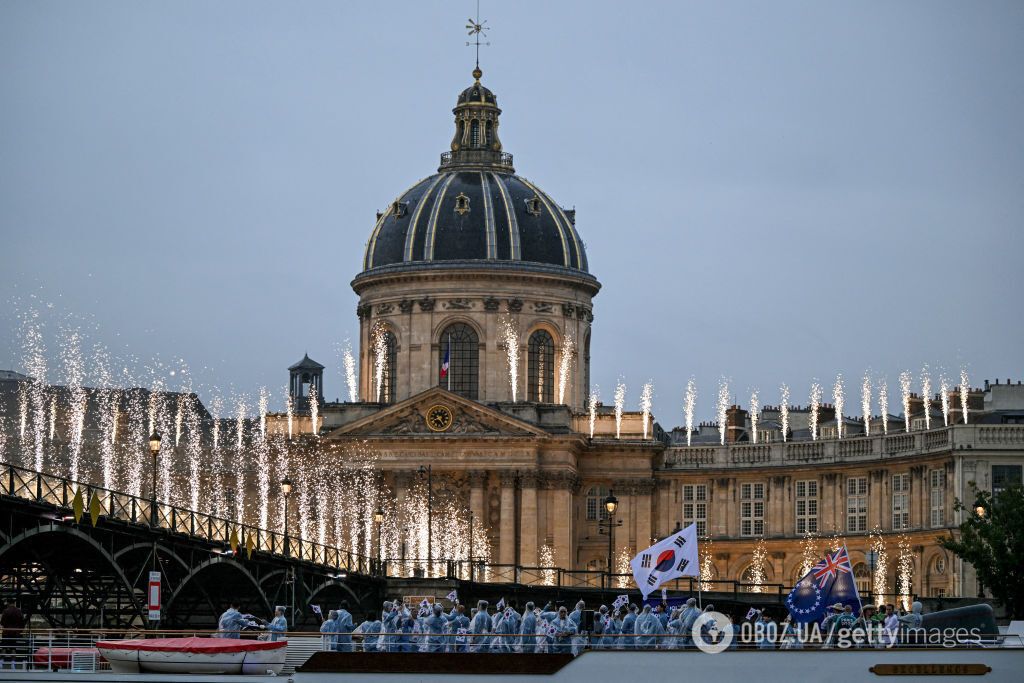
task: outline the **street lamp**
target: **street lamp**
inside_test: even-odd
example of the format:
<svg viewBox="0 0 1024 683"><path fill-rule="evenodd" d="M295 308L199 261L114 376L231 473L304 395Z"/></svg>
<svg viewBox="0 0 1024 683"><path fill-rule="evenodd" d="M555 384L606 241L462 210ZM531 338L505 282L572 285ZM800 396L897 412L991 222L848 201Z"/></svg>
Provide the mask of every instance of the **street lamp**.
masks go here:
<svg viewBox="0 0 1024 683"><path fill-rule="evenodd" d="M152 458L152 477L150 527L157 527L157 464L158 456L161 446L161 434L155 430L149 437L149 448Z"/></svg>
<svg viewBox="0 0 1024 683"><path fill-rule="evenodd" d="M382 509L379 506L374 515L374 522L376 529L376 555L378 572L380 571L381 563L381 527L383 520L384 514Z"/></svg>
<svg viewBox="0 0 1024 683"><path fill-rule="evenodd" d="M432 501L432 468L430 464L418 467L420 476L426 475L427 481L428 506L427 513L428 517L427 560L427 565L426 569L428 577L431 569L432 559L432 512L433 508Z"/></svg>
<svg viewBox="0 0 1024 683"><path fill-rule="evenodd" d="M979 503L974 509L976 515L980 518L984 518L986 515L986 510L984 506Z"/></svg>
<svg viewBox="0 0 1024 683"><path fill-rule="evenodd" d="M468 557L469 565L469 577L470 581L473 581L474 571L473 563L474 545L474 532L473 527L474 513L471 509L469 512L469 553Z"/></svg>
<svg viewBox="0 0 1024 683"><path fill-rule="evenodd" d="M286 477L280 482L280 490L284 497L284 517L283 522L284 544L284 553L287 557L289 553L288 518L288 508L289 496L293 487L292 482Z"/></svg>
<svg viewBox="0 0 1024 683"><path fill-rule="evenodd" d="M615 521L614 515L618 505L618 500L610 489L609 494L603 501L607 516L606 520L599 520L599 533L607 533L609 538L608 543L607 568L608 582L608 587L611 588L611 577L613 569L613 548L614 528L623 524L622 520Z"/></svg>

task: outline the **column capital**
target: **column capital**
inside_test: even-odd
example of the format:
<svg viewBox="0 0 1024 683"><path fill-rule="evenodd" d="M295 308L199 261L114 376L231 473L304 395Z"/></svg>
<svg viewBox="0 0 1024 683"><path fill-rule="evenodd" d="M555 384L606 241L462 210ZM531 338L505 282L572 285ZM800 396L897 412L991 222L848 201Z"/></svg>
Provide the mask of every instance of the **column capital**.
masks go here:
<svg viewBox="0 0 1024 683"><path fill-rule="evenodd" d="M516 483L516 472L509 470L503 470L499 472L499 477L502 488L510 487L514 487Z"/></svg>
<svg viewBox="0 0 1024 683"><path fill-rule="evenodd" d="M416 476L416 472L407 470L398 470L393 472L394 483L397 488L402 488L407 489Z"/></svg>
<svg viewBox="0 0 1024 683"><path fill-rule="evenodd" d="M481 488L486 482L488 473L486 471L478 470L471 470L467 472L468 478L471 488Z"/></svg>
<svg viewBox="0 0 1024 683"><path fill-rule="evenodd" d="M532 470L528 470L519 472L519 483L521 488L537 488L539 476L537 472Z"/></svg>

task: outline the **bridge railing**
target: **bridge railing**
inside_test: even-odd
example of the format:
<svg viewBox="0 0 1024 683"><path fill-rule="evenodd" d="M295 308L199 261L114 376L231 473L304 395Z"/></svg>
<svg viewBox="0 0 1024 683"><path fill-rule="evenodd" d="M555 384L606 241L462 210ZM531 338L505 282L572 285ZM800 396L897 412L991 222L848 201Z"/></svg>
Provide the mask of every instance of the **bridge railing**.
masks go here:
<svg viewBox="0 0 1024 683"><path fill-rule="evenodd" d="M368 559L358 553L242 523L158 501L81 482L4 463L0 480L0 492L5 495L57 508L64 522L74 518L90 519L93 515L198 538L216 544L223 544L237 552L260 552L297 559L343 571L370 573L372 566Z"/></svg>

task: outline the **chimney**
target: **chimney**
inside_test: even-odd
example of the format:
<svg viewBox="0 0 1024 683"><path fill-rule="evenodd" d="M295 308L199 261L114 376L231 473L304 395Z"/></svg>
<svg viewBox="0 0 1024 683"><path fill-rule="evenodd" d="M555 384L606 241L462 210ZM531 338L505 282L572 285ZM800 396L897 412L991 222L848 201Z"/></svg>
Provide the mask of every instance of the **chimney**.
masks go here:
<svg viewBox="0 0 1024 683"><path fill-rule="evenodd" d="M909 407L910 417L919 416L924 416L924 400L915 393L911 393L908 401Z"/></svg>
<svg viewBox="0 0 1024 683"><path fill-rule="evenodd" d="M736 444L740 436L746 428L748 412L736 405L732 405L726 412L726 444Z"/></svg>

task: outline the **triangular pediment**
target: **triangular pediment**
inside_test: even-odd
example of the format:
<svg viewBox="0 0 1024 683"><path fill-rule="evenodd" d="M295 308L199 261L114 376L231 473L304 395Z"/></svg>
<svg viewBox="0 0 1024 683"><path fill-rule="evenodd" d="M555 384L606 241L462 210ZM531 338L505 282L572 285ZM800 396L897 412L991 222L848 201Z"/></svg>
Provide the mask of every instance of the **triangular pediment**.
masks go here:
<svg viewBox="0 0 1024 683"><path fill-rule="evenodd" d="M381 436L392 437L415 436L547 436L548 433L534 425L436 386L373 414L339 427L326 435L327 439L360 436ZM429 419L433 423L433 428L427 424Z"/></svg>

